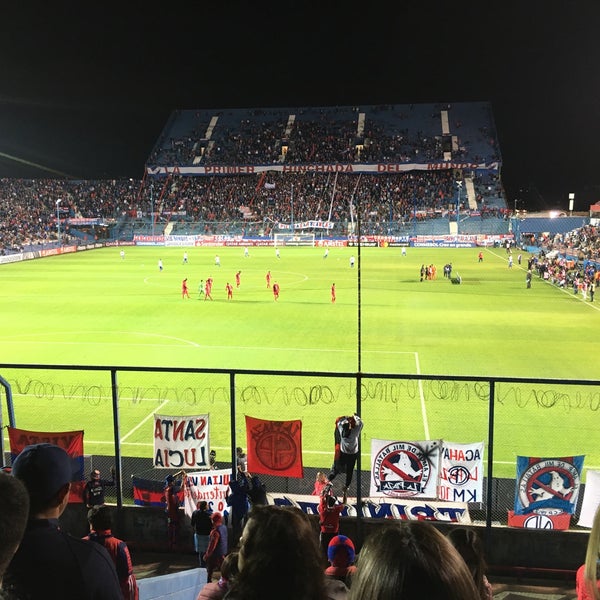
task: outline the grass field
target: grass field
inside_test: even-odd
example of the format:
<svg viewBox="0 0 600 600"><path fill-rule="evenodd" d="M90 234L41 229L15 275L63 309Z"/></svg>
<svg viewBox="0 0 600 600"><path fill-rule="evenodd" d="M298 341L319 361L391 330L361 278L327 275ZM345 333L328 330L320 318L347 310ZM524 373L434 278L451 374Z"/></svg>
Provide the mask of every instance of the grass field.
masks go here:
<svg viewBox="0 0 600 600"><path fill-rule="evenodd" d="M151 366L353 372L375 373L600 379L596 352L600 331L599 306L534 278L531 290L525 288L526 255L509 270L504 249L486 249L481 264L474 249L409 249L405 257L398 248L362 248L355 268L349 268L349 257L359 249L332 248L326 260L320 248L282 248L279 261L273 248L250 248L250 258L244 258L242 248L188 248L189 264L182 264L183 248L127 247L124 261L115 247L1 266L0 364ZM495 459L513 476L515 453L586 454L586 467L600 465L597 389L593 388L539 390L509 385L499 387L496 442L504 440L505 453L497 446ZM13 389L18 427L36 430L86 429L86 453L112 454L112 420L109 375L83 372L2 370ZM457 441L487 440L487 404L478 401L477 385L419 385L413 383L366 394L364 409L366 438L408 438L443 437ZM228 382L227 375L168 376L125 372L119 376L121 403L121 443L126 456L150 456L152 443L147 427L153 412L180 414L207 412L229 423ZM354 394L347 381L337 380L326 386L336 402L304 403L300 381L277 382L264 378L244 385L243 413L264 418L302 418L307 435L305 464L330 463L330 428L322 425L353 406ZM225 451L229 446L228 423L211 431L211 444ZM198 297L198 281L213 277L213 302ZM453 285L443 277L443 265L449 261L462 277L462 285ZM422 263L437 265L437 280L419 282L419 271ZM264 280L268 269L282 288L277 303ZM181 281L187 276L191 299L181 298ZM234 284L233 301L226 301L225 283ZM337 302L331 303L330 288L336 282ZM243 435L243 415L236 418L236 429ZM241 287L235 288L235 272L241 271ZM215 266L215 253L220 255L221 267Z"/></svg>

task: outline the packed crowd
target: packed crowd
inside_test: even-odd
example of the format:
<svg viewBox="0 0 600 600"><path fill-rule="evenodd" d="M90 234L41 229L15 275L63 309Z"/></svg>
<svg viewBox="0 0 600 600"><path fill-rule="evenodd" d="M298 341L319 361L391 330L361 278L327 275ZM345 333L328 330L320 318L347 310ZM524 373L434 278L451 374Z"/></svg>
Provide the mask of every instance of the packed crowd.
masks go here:
<svg viewBox="0 0 600 600"><path fill-rule="evenodd" d="M191 222L201 224L203 234L223 233L224 223L235 224L248 235L270 235L279 223L287 224L312 220L331 221L335 226L326 235L346 235L360 215L362 231L372 234L389 234L394 227L439 216L456 204L457 188L452 170L438 171L414 171L401 174L359 174L312 173L299 174L272 172L254 175L199 177L172 176L153 180L109 180L75 181L43 179L35 180L0 179L0 251L5 253L22 251L24 247L54 243L58 236L57 217L61 222L60 230L63 242L74 240L77 231L85 229L84 225L73 225L72 218L97 219L110 226L123 221L150 220L152 213L159 230L169 222ZM504 216L503 209L486 204L486 198L482 194L479 198L479 212L483 215ZM461 196L461 210L467 210L467 199ZM493 176L485 175L486 183Z"/></svg>
<svg viewBox="0 0 600 600"><path fill-rule="evenodd" d="M579 261L554 252L547 253L542 250L538 256L532 256L528 262L528 271L536 271L540 278L561 288L572 290L574 295L579 295L585 300L594 301L595 290L600 280L600 267L598 262L585 259Z"/></svg>
<svg viewBox="0 0 600 600"><path fill-rule="evenodd" d="M541 239L541 245L546 253L557 251L562 254L567 254L576 256L579 261L591 260L598 261L600 258L600 233L597 226L591 225L586 225L580 228L564 234L557 233L554 237Z"/></svg>
<svg viewBox="0 0 600 600"><path fill-rule="evenodd" d="M132 206L139 190L141 182L132 180L78 181L47 179L28 180L2 178L0 182L0 253L21 252L25 247L42 246L56 242L58 236L57 217L64 223L61 233L63 243L72 239L69 226L65 219L79 218L98 219L112 219Z"/></svg>
<svg viewBox="0 0 600 600"><path fill-rule="evenodd" d="M227 164L232 165L267 165L276 163L295 164L307 163L317 164L441 162L449 152L455 162L487 162L499 159L497 144L490 125L482 124L469 129L460 122L454 124L456 142L451 148L445 147L439 123L441 108L452 109L442 106L434 108L430 124L427 119L419 126L419 117L410 116L411 106L405 112L384 106L376 119L367 112L363 123L359 118L359 110L348 107L321 109L290 109L287 115L284 109L272 110L253 109L224 115L218 111L213 115L220 118L216 126L212 128L208 115L197 113L184 133L171 134L168 127L147 161L149 165L174 166ZM172 123L185 121L180 110L173 115ZM426 127L434 122L438 125L427 131ZM474 139L485 142L476 144Z"/></svg>

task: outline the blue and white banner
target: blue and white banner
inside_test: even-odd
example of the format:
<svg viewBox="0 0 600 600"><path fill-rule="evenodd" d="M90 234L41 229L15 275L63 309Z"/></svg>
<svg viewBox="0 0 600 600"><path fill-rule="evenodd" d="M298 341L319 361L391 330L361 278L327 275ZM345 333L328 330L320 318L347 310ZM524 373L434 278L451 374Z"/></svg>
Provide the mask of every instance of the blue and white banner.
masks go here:
<svg viewBox="0 0 600 600"><path fill-rule="evenodd" d="M349 498L341 516L356 517L359 513L365 518L412 520L423 520L467 524L471 523L468 505L464 503L445 502L425 500L413 500L393 498L375 498L361 498L361 505L356 504L356 498ZM318 515L318 497L305 495L267 493L268 503L280 506L295 506L308 515Z"/></svg>
<svg viewBox="0 0 600 600"><path fill-rule="evenodd" d="M543 515L556 515L562 513L571 514L575 512L581 481L581 475L583 467L584 455L570 457L556 458L538 458L517 456L517 487L515 497L514 515L521 515L533 513Z"/></svg>

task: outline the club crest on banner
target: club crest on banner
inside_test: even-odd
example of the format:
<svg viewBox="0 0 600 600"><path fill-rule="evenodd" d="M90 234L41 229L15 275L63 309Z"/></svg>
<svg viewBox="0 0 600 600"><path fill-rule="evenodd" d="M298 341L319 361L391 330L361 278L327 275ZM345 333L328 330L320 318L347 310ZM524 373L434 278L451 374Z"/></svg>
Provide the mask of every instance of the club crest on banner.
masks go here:
<svg viewBox="0 0 600 600"><path fill-rule="evenodd" d="M556 458L536 458L517 456L517 476L514 511L508 511L508 525L514 527L553 529L568 529L571 516L575 511L580 487L584 456Z"/></svg>
<svg viewBox="0 0 600 600"><path fill-rule="evenodd" d="M371 455L372 465L371 496L409 497L413 496L428 497L436 497L436 490L438 471L440 440L417 442L392 441L372 439Z"/></svg>
<svg viewBox="0 0 600 600"><path fill-rule="evenodd" d="M248 463L248 470L253 473L277 475L277 476L303 478L302 458L302 420L284 421L270 421L246 416Z"/></svg>
<svg viewBox="0 0 600 600"><path fill-rule="evenodd" d="M515 502L515 514L528 514L534 512L540 515L554 515L562 513L574 514L580 487L580 480L584 457L536 459L518 456L517 461L517 492Z"/></svg>

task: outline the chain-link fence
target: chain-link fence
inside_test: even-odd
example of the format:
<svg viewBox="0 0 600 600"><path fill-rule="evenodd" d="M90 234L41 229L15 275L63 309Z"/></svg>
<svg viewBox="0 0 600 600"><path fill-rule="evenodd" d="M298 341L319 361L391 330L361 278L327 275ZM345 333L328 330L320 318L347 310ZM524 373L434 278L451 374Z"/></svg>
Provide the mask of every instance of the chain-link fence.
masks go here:
<svg viewBox="0 0 600 600"><path fill-rule="evenodd" d="M0 373L6 383L1 422L27 431L41 432L84 430L85 474L98 467L103 478L109 479L111 467L116 466L118 485L107 489L107 501L133 503L132 475L159 482L175 469L160 469L153 467L153 430L155 413L176 416L209 415L209 445L216 453L216 468L231 469L237 447L246 448L246 416L273 421L301 420L304 478L260 476L269 492L306 495L312 492L317 471L329 472L334 457L334 423L338 416L359 413L364 421L358 466L349 494L368 499L372 485L371 448L374 440L417 442L440 440L458 443L484 442L482 468L474 475L483 479L482 501L468 504L472 520L505 525L516 498L516 457L570 457L584 454L583 483L587 469L600 469L600 434L597 421L600 408L600 382L539 379L483 378L375 374L175 369L2 365ZM11 464L6 433L3 437L4 464ZM343 484L341 476L335 483L339 492ZM577 511L584 495L580 492Z"/></svg>

